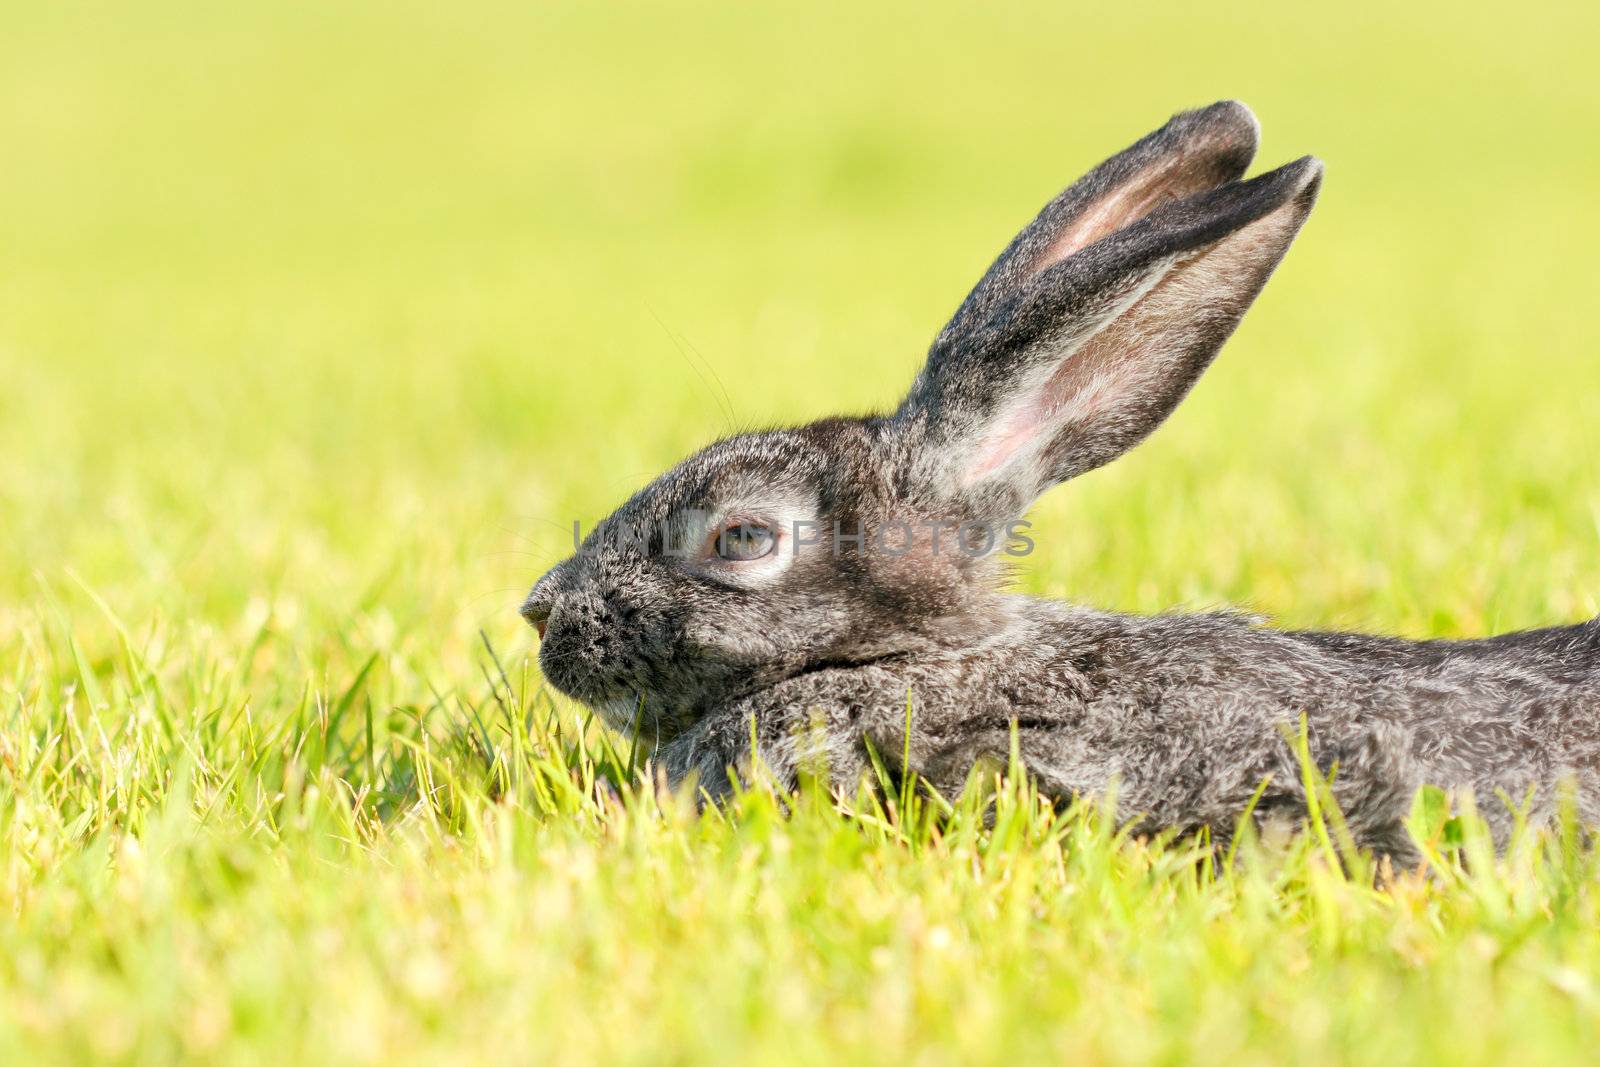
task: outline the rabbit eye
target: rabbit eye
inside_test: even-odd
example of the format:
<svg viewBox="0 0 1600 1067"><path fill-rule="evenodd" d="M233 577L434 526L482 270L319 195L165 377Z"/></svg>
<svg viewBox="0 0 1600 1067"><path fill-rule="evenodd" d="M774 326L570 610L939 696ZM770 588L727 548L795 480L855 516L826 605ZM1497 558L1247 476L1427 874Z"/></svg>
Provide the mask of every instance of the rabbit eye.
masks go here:
<svg viewBox="0 0 1600 1067"><path fill-rule="evenodd" d="M742 521L727 524L718 531L711 548L717 558L732 562L747 562L764 558L774 550L777 544L777 535L771 527L758 522Z"/></svg>

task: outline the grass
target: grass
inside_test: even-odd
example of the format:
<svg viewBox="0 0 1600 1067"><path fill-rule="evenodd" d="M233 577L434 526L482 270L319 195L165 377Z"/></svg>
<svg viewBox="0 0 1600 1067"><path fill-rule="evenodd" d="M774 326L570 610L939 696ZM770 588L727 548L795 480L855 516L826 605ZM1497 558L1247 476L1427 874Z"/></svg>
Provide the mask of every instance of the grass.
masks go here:
<svg viewBox="0 0 1600 1067"><path fill-rule="evenodd" d="M999 246L1058 185L1181 107L1237 95L1263 117L1265 164L1314 151L1330 163L1323 201L1286 265L1190 403L1138 453L1043 502L1022 588L1125 610L1241 604L1293 624L1465 636L1600 613L1600 364L1592 315L1600 86L1588 73L1598 14L1573 4L1510 18L1485 4L1352 9L883 6L280 3L257 11L193 3L0 4L0 1062L917 1062L1544 1064L1586 1059L1600 1033L1600 883L1576 832L1524 838L1502 859L1488 857L1469 812L1450 820L1426 797L1415 825L1435 849L1429 869L1376 889L1371 870L1340 860L1336 818L1285 845L1251 843L1215 869L1188 843L1118 837L1090 807L1057 816L1006 782L989 829L972 812L752 792L730 813L700 817L628 785L629 746L541 687L516 603L581 518L587 525L676 456L726 429L887 405L902 391L935 329Z"/></svg>

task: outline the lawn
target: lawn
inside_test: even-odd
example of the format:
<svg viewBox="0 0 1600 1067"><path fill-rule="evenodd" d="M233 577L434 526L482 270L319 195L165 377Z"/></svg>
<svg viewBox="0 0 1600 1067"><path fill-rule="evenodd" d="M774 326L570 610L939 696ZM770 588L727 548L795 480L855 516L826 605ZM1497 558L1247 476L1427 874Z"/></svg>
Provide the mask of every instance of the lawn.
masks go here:
<svg viewBox="0 0 1600 1067"><path fill-rule="evenodd" d="M1336 812L1291 842L1251 842L1209 864L1196 843L1121 836L1089 806L1058 815L1008 781L986 826L973 801L945 817L904 798L751 795L708 816L627 785L636 753L541 685L520 596L587 526L678 456L728 430L892 405L945 317L1012 232L1064 183L1180 108L1238 96L1263 119L1263 166L1313 151L1329 164L1319 209L1244 326L1178 416L1132 456L1049 496L1032 516L1037 547L1016 578L1026 591L1134 611L1240 605L1290 624L1456 637L1600 614L1600 325L1593 317L1600 186L1600 8L1571 4L1511 12L1485 4L1113 6L374 3L0 3L0 1063L602 1063L1547 1064L1589 1060L1600 1037L1600 868L1574 828L1489 856L1469 812L1447 823L1432 796L1417 809L1430 867L1384 879L1341 850Z"/></svg>

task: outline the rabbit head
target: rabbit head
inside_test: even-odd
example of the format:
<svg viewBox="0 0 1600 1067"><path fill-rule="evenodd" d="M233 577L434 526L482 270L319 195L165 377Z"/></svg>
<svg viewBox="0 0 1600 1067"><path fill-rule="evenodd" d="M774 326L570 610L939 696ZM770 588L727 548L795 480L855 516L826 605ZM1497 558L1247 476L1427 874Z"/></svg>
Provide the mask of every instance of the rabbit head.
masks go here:
<svg viewBox="0 0 1600 1067"><path fill-rule="evenodd" d="M541 633L540 667L552 686L596 708L616 727L640 723L647 739L667 740L714 707L802 672L945 648L980 647L1007 624L1006 600L996 595L1002 558L1027 539L1013 526L1046 488L1114 459L1149 434L1177 405L1221 347L1284 254L1315 200L1322 166L1308 157L1248 181L1239 181L1254 154L1258 126L1245 106L1228 101L1184 114L1103 163L1051 201L1002 253L937 337L904 402L893 414L824 420L801 428L742 434L714 443L658 478L591 531L576 553L537 581L522 610Z"/></svg>

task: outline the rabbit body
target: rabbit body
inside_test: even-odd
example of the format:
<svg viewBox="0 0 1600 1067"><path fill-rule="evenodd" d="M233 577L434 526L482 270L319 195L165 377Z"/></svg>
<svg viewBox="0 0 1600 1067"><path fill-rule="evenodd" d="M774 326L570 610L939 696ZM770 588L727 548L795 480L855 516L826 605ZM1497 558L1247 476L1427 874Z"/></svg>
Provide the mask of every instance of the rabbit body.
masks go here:
<svg viewBox="0 0 1600 1067"><path fill-rule="evenodd" d="M1302 770L1291 743L1305 714L1311 757L1325 774L1357 843L1399 857L1412 849L1402 825L1418 786L1429 784L1472 789L1497 839L1512 827L1510 807L1490 799L1501 793L1537 823L1552 815L1564 780L1576 786L1583 822L1600 822L1600 621L1473 641L1412 641L1337 633L1275 631L1231 614L1136 616L1109 614L1026 597L1004 597L1006 624L987 641L938 653L800 674L707 716L662 748L660 759L674 781L692 774L716 792L727 787L727 767L748 768L753 749L780 780L792 781L809 760L821 760L832 777L849 780L867 771L864 737L892 769L905 761L948 797L957 794L974 765L1007 761L1015 729L1017 752L1044 792L1060 798L1103 795L1114 786L1119 808L1154 829L1210 829L1214 838L1226 838L1262 783L1256 815L1305 810Z"/></svg>
<svg viewBox="0 0 1600 1067"><path fill-rule="evenodd" d="M1246 181L1258 126L1243 105L1227 102L1181 114L1061 192L1006 248L932 343L927 362L895 412L733 436L702 449L634 495L532 588L522 611L541 632L540 666L549 684L597 709L615 728L640 730L669 776L719 796L757 757L786 781L816 759L844 786L868 769L869 745L899 772L914 772L949 794L978 766L1016 754L1044 791L1061 800L1115 790L1119 812L1151 830L1201 829L1226 837L1258 792L1257 814L1293 813L1307 804L1295 737L1304 716L1309 747L1357 841L1384 854L1411 855L1402 820L1419 785L1472 790L1499 837L1513 824L1512 804L1546 820L1570 781L1585 822L1600 822L1600 621L1472 641L1415 641L1350 634L1277 631L1235 614L1123 616L1003 593L1002 548L1033 501L1052 486L1115 459L1149 435L1189 392L1269 278L1313 208L1323 168L1310 156Z"/></svg>

